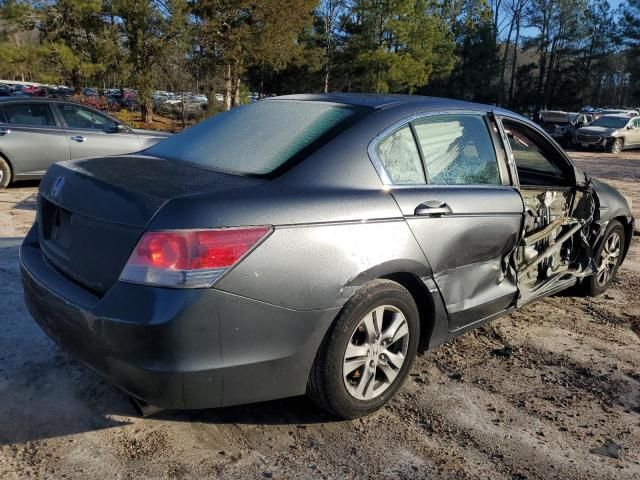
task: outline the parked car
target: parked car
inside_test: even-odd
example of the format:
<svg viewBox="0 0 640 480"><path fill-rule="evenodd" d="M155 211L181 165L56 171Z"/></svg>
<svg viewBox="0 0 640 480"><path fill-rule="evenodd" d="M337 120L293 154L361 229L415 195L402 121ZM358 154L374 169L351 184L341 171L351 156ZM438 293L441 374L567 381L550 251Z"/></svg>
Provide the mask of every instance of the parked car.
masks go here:
<svg viewBox="0 0 640 480"><path fill-rule="evenodd" d="M94 88L84 88L82 91L83 95L90 97L94 96L98 96L99 94L98 90Z"/></svg>
<svg viewBox="0 0 640 480"><path fill-rule="evenodd" d="M18 96L29 96L33 95L35 88L33 85L14 84L13 87L13 95Z"/></svg>
<svg viewBox="0 0 640 480"><path fill-rule="evenodd" d="M561 145L565 147L572 147L575 132L577 128L583 127L589 125L599 114L592 112L586 112L576 113L560 111L541 111L539 117L541 126Z"/></svg>
<svg viewBox="0 0 640 480"><path fill-rule="evenodd" d="M58 100L11 97L1 97L0 102L0 188L4 188L15 180L34 179L41 178L49 166L56 161L128 153L141 150L167 137L166 133L134 129L130 128L119 121L89 107L71 102Z"/></svg>
<svg viewBox="0 0 640 480"><path fill-rule="evenodd" d="M417 96L330 94L288 96L258 101L215 116L137 154L57 163L50 167L40 185L37 221L24 240L20 257L26 304L36 321L61 346L132 395L143 414L149 405L161 408L203 408L248 403L309 393L320 406L339 417L351 418L370 413L388 402L402 385L418 350L429 349L535 300L573 286L592 296L608 288L628 250L635 222L623 197L613 188L584 174L545 131L522 116L490 106Z"/></svg>
<svg viewBox="0 0 640 480"><path fill-rule="evenodd" d="M600 148L612 153L618 153L625 149L640 148L640 116L630 116L626 114L613 114L611 115L605 115L592 122L588 127L580 128L575 132L575 143L580 146L586 148Z"/></svg>
<svg viewBox="0 0 640 480"><path fill-rule="evenodd" d="M625 115L632 115L636 116L640 114L637 110L631 109L602 109L600 112L601 114L606 115L622 114Z"/></svg>

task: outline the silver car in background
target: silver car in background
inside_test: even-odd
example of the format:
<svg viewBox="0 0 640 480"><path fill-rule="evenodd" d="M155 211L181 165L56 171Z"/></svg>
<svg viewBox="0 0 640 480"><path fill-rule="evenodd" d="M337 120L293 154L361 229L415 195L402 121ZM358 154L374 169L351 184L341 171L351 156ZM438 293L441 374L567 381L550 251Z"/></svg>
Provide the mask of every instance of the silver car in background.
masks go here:
<svg viewBox="0 0 640 480"><path fill-rule="evenodd" d="M18 97L1 97L0 102L0 189L17 180L40 179L49 166L58 161L131 153L145 149L170 135L166 133L145 130L133 129L95 109L73 102L67 101Z"/></svg>
<svg viewBox="0 0 640 480"><path fill-rule="evenodd" d="M616 154L626 149L640 148L640 117L626 114L609 114L603 116L592 122L589 126L578 129L575 134L575 143L579 146L586 148L593 148L595 147L603 149L610 153Z"/></svg>

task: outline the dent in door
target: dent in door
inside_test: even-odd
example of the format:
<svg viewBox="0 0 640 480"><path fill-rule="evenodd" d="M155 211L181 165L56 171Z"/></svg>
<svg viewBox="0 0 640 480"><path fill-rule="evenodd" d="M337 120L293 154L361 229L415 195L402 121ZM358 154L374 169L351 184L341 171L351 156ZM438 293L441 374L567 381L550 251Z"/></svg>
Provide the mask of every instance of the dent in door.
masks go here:
<svg viewBox="0 0 640 480"><path fill-rule="evenodd" d="M447 217L445 221L425 222L421 219L408 219L408 223L417 234L428 239L422 245L434 271L434 278L444 299L451 322L451 329L456 330L511 306L517 290L515 273L508 260L516 245L521 219L521 215L500 215L493 217Z"/></svg>

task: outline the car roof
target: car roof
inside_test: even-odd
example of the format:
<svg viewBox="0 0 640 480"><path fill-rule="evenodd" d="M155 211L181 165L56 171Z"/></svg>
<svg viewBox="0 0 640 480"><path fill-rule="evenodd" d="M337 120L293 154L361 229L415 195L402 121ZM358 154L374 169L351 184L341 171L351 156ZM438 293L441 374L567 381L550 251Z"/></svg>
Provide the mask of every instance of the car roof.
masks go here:
<svg viewBox="0 0 640 480"><path fill-rule="evenodd" d="M264 100L270 101L287 100L310 101L319 101L343 104L366 107L377 109L385 109L393 106L406 105L410 104L427 110L432 109L447 109L492 110L494 107L487 105L458 100L436 97L402 94L346 93L328 93L324 94L301 94L287 95L269 98Z"/></svg>
<svg viewBox="0 0 640 480"><path fill-rule="evenodd" d="M75 102L65 99L55 98L37 97L15 96L5 97L0 98L0 103L21 102L19 103L30 102L58 102L79 103Z"/></svg>
<svg viewBox="0 0 640 480"><path fill-rule="evenodd" d="M610 114L605 114L604 117L622 118L628 120L637 116L638 115L636 115L629 113L630 114L622 113L618 113L612 114L614 113Z"/></svg>

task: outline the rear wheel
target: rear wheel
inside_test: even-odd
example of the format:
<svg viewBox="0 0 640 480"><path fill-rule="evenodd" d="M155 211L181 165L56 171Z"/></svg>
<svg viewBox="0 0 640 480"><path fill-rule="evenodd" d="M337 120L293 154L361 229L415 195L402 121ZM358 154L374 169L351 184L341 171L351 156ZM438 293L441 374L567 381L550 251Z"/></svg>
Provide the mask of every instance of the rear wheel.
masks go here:
<svg viewBox="0 0 640 480"><path fill-rule="evenodd" d="M616 154L621 152L624 144L623 139L619 138L617 138L610 144L608 149L609 153L613 153Z"/></svg>
<svg viewBox="0 0 640 480"><path fill-rule="evenodd" d="M585 280L585 293L590 296L596 296L605 292L611 283L616 273L622 259L622 254L625 243L625 232L621 222L614 220L610 222L606 231L602 242L595 255L595 261L597 268L596 273Z"/></svg>
<svg viewBox="0 0 640 480"><path fill-rule="evenodd" d="M350 419L368 414L380 408L390 400L401 386L415 358L419 337L419 316L416 304L411 295L405 288L395 282L387 280L376 280L363 287L347 303L328 332L317 354L310 376L308 394L320 406L338 417Z"/></svg>
<svg viewBox="0 0 640 480"><path fill-rule="evenodd" d="M8 186L11 180L11 172L10 168L8 164L4 159L5 158L0 157L0 190Z"/></svg>

